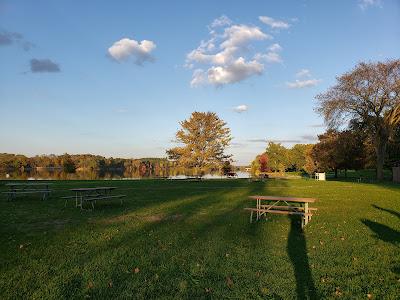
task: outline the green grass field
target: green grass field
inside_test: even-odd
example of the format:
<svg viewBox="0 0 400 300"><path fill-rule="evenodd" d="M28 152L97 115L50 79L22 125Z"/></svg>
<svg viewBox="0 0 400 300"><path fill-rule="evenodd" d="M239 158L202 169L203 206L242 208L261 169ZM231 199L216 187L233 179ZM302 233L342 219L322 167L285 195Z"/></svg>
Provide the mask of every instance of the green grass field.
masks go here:
<svg viewBox="0 0 400 300"><path fill-rule="evenodd" d="M400 186L388 184L369 184L333 181L321 182L301 180L273 180L262 182L250 182L246 180L213 180L200 182L143 180L137 181L55 181L53 197L43 202L38 196L21 197L9 203L4 196L0 200L0 299L32 298L37 299L93 298L98 299L133 298L140 299L161 298L165 299L190 298L272 299L317 298L366 299L399 299L400 283ZM319 209L302 234L297 221L284 216L274 216L256 223L249 224L249 214L242 209L253 204L246 197L254 194L306 197L315 197L319 200L314 206ZM121 193L128 195L123 206L117 200L106 203L99 203L94 211L80 211L70 202L65 209L60 196L69 195L68 188L102 186L116 186Z"/></svg>

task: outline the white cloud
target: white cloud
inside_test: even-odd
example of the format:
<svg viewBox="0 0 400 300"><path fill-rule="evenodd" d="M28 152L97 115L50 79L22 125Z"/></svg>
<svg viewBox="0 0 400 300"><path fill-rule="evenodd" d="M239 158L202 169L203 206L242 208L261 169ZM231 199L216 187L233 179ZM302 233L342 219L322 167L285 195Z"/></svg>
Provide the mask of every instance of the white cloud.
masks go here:
<svg viewBox="0 0 400 300"><path fill-rule="evenodd" d="M152 41L147 40L143 40L139 42L135 40L127 38L123 38L112 45L108 50L108 54L115 60L119 62L125 61L130 58L134 59L136 64L140 65L147 61L153 61L154 59L151 53L156 47L156 44Z"/></svg>
<svg viewBox="0 0 400 300"><path fill-rule="evenodd" d="M302 69L298 72L297 72L295 76L298 78L300 78L311 77L311 73L310 70L306 69Z"/></svg>
<svg viewBox="0 0 400 300"><path fill-rule="evenodd" d="M232 24L232 22L227 16L223 15L213 21L210 26L212 28L220 27Z"/></svg>
<svg viewBox="0 0 400 300"><path fill-rule="evenodd" d="M262 32L260 28L252 26L240 25L233 25L225 29L224 36L225 40L220 46L222 49L232 47L237 47L242 46L253 40L258 40L271 39L271 36Z"/></svg>
<svg viewBox="0 0 400 300"><path fill-rule="evenodd" d="M271 45L268 49L273 52L280 52L283 48L277 43L275 43Z"/></svg>
<svg viewBox="0 0 400 300"><path fill-rule="evenodd" d="M315 86L322 80L316 79L309 79L305 80L296 80L293 82L287 82L286 84L289 88L293 89L297 89L311 87Z"/></svg>
<svg viewBox="0 0 400 300"><path fill-rule="evenodd" d="M247 63L243 57L239 57L238 59L229 65L223 66L212 67L207 71L208 82L216 86L221 86L226 84L235 83L243 80L253 75L261 75L265 67L260 63L254 60L248 62Z"/></svg>
<svg viewBox="0 0 400 300"><path fill-rule="evenodd" d="M268 63L278 63L282 62L282 59L279 53L273 52L270 51L270 52L264 54L258 53L254 56L255 60L260 61L264 61Z"/></svg>
<svg viewBox="0 0 400 300"><path fill-rule="evenodd" d="M248 106L244 104L240 105L239 105L233 108L234 111L238 113L242 113L248 110Z"/></svg>
<svg viewBox="0 0 400 300"><path fill-rule="evenodd" d="M259 20L263 23L269 26L273 29L288 29L290 26L290 24L286 22L279 20L274 19L270 17L264 16L259 16Z"/></svg>
<svg viewBox="0 0 400 300"><path fill-rule="evenodd" d="M192 77L191 83L190 83L192 87L197 87L202 85L209 84L219 87L224 85L238 82L243 80L254 75L261 75L264 69L264 65L254 60L246 62L243 57L239 57L236 61L224 66L213 66L206 71L199 69L195 70Z"/></svg>
<svg viewBox="0 0 400 300"><path fill-rule="evenodd" d="M265 53L257 53L254 58L255 60L259 61L263 61L267 63L281 63L282 61L282 59L279 53L278 52L282 51L283 48L277 43L275 43L268 47L269 52Z"/></svg>
<svg viewBox="0 0 400 300"><path fill-rule="evenodd" d="M210 26L210 38L207 40L202 40L197 48L187 53L185 66L191 69L196 68L192 75L191 86L196 87L201 85L210 84L216 86L220 86L241 81L253 76L262 74L264 70L264 63L281 62L282 60L278 52L283 49L277 42L269 47L269 52L264 54L256 51L256 42L261 42L273 38L268 34L264 33L259 27L240 24L232 24L231 20L224 15L214 21Z"/></svg>
<svg viewBox="0 0 400 300"><path fill-rule="evenodd" d="M307 69L302 69L296 73L295 77L299 78L297 79L293 82L288 82L287 81L286 86L292 89L298 89L316 86L321 80L319 79L311 78L312 76L311 71Z"/></svg>
<svg viewBox="0 0 400 300"><path fill-rule="evenodd" d="M364 10L370 7L382 7L381 0L359 0L358 3L359 7L363 10Z"/></svg>
<svg viewBox="0 0 400 300"><path fill-rule="evenodd" d="M198 87L205 84L207 81L206 76L204 70L200 69L196 69L193 73L191 82L190 83L191 87Z"/></svg>

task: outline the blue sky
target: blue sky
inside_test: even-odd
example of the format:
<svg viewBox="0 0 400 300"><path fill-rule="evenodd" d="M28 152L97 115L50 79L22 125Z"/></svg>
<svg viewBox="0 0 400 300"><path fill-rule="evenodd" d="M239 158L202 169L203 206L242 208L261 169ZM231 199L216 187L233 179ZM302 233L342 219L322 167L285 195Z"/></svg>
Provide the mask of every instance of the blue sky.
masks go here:
<svg viewBox="0 0 400 300"><path fill-rule="evenodd" d="M229 124L234 139L230 150L238 164L247 164L266 147L266 140L280 141L285 145L314 142L317 135L325 130L322 119L314 111L316 95L335 83L335 77L349 70L359 62L400 58L400 1L393 0L293 1L43 1L0 1L0 141L0 152L21 153L27 155L73 153L91 153L116 157L136 157L165 156L165 150L174 145L171 141L179 126L178 122L188 117L192 111L214 111Z"/></svg>

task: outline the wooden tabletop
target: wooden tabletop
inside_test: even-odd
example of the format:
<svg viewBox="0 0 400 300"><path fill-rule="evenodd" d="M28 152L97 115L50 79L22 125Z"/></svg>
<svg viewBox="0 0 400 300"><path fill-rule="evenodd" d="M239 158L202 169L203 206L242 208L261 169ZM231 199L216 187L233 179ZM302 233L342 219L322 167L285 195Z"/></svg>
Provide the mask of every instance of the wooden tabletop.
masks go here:
<svg viewBox="0 0 400 300"><path fill-rule="evenodd" d="M261 200L280 201L297 202L302 203L313 203L317 200L314 198L307 198L289 197L270 196L262 196L256 195L254 196L249 196L250 199L257 200Z"/></svg>
<svg viewBox="0 0 400 300"><path fill-rule="evenodd" d="M38 186L49 185L53 183L42 183L44 182L36 183L31 182L29 183L8 183L4 185L7 186Z"/></svg>
<svg viewBox="0 0 400 300"><path fill-rule="evenodd" d="M72 191L76 191L76 192L80 191L84 192L82 191L88 191L105 190L112 190L117 188L115 187L96 187L92 188L74 188L69 190Z"/></svg>

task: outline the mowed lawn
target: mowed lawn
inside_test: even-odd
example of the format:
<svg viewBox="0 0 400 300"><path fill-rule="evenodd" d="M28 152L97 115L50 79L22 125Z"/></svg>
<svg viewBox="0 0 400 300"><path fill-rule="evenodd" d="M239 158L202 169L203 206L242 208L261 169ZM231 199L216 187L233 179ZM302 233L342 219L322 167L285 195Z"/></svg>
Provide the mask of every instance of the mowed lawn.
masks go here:
<svg viewBox="0 0 400 300"><path fill-rule="evenodd" d="M400 291L400 186L388 184L368 184L334 181L320 182L299 179L295 180L271 180L264 182L250 182L246 180L213 180L200 182L156 180L126 181L60 181L53 184L54 193L50 199L43 201L37 196L21 197L9 203L4 196L0 200L0 299L30 298L41 299L86 298L102 299L131 298L142 299L161 298L166 299L221 298L244 299L340 298L345 299L399 299ZM242 208L255 204L246 197L255 194L307 197L316 197L318 210L302 234L297 220L282 216L274 216L256 223L249 224L249 213ZM122 206L118 200L99 203L94 211L77 210L71 200L65 209L61 196L69 195L69 187L117 186L119 192L127 195Z"/></svg>

